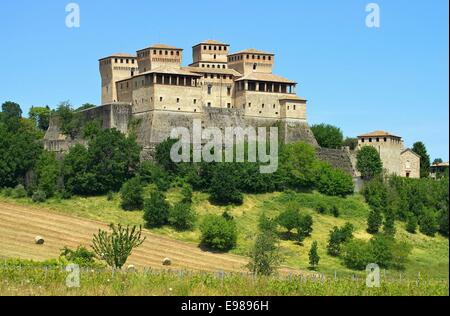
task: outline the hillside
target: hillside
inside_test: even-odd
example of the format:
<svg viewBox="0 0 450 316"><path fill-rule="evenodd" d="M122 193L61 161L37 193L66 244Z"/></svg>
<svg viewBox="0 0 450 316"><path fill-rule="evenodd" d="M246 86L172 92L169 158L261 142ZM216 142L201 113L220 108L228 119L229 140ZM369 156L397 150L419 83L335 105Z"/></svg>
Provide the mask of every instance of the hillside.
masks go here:
<svg viewBox="0 0 450 316"><path fill-rule="evenodd" d="M335 226L341 226L348 222L352 223L356 229L355 238L368 239L372 236L365 232L368 207L361 196L355 195L345 199L325 196L317 193L289 193L246 195L243 206L221 207L211 205L206 194L194 193L194 208L201 217L209 213L220 214L226 210L235 217L238 225L238 247L231 251L232 255L219 255L201 251L198 247L200 233L198 228L191 232L180 232L168 227L153 230L146 233L148 239L142 248L137 250L130 262L140 265L153 265L160 266L160 261L166 256L174 258L178 265L192 269L216 271L221 269L231 271L241 270L245 264L245 257L254 240L258 218L263 210L272 218L291 205L298 207L303 213L312 214L314 221L312 238L307 238L302 246L293 241L281 240L282 252L285 259L284 264L296 270L308 270L308 252L313 240L318 240L321 259L318 271L330 275L336 271L338 275L359 274L344 267L339 259L326 255L326 248L329 231ZM17 234L17 237L8 239L0 246L0 250L10 257L17 256L22 258L39 259L57 256L59 249L66 245L89 244L90 236L100 227L107 227L102 223L143 224L142 212L126 212L120 209L118 194L113 201L107 201L106 197L81 198L77 197L70 200L60 200L52 199L38 206L34 205L27 199L13 200L0 196L0 230L3 236ZM438 236L431 238L419 233L413 235L406 232L403 223L397 222L397 239L406 241L414 247L406 266L406 271L386 271L387 275L396 278L401 274L405 276L416 277L419 272L424 276L441 279L448 279L449 262L448 258L449 244L448 239ZM44 248L46 253L33 252L29 243L37 233L44 235L48 232L48 240L56 242L54 247ZM341 213L338 219L329 214L318 214L314 209L318 203L338 205ZM171 189L168 195L169 201L173 203L180 197L177 189ZM24 206L13 206L9 203L19 203ZM41 207L52 211L44 211Z"/></svg>

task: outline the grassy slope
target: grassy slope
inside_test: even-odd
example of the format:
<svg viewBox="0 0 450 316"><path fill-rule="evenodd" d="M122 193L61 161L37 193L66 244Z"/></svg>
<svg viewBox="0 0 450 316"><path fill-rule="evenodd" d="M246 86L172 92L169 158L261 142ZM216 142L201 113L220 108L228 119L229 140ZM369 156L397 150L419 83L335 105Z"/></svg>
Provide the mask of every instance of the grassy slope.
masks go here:
<svg viewBox="0 0 450 316"><path fill-rule="evenodd" d="M232 253L246 255L253 242L259 216L264 209L270 217L274 217L291 204L298 206L302 212L312 214L314 221L314 233L301 246L292 241L283 240L281 244L286 266L305 270L308 266L308 253L313 240L317 240L319 244L319 254L321 258L319 271L330 275L337 271L338 275L347 275L353 273L342 265L339 259L331 257L326 254L326 248L329 231L335 226L340 226L349 221L356 227L356 238L369 239L371 236L365 232L368 209L361 196L357 195L345 199L328 197L315 193L297 193L289 195L278 193L258 195L246 195L243 206L229 207L229 211L237 220L239 233L238 246ZM449 270L449 240L439 236L432 238L420 234L412 235L406 232L403 223L397 223L397 239L410 242L414 247L405 271L401 273L410 277L416 276L418 272L429 277L448 279ZM114 201L107 201L105 197L98 197L86 198L76 197L71 200L50 200L42 205L59 212L111 223L134 224L143 225L142 212L123 212L119 206L119 198L116 194ZM221 214L226 208L211 205L208 201L208 195L201 193L194 193L194 206L200 217L210 213ZM178 240L194 243L198 243L200 234L198 228L191 232L178 232L169 227L152 230L155 233L162 234ZM317 214L313 209L313 205L319 200L338 205L342 215L338 218L328 215ZM179 192L175 189L169 192L168 197L169 201L174 202L179 198ZM25 204L31 203L28 199L16 200L0 197L0 200ZM388 277L398 278L398 272L388 271Z"/></svg>

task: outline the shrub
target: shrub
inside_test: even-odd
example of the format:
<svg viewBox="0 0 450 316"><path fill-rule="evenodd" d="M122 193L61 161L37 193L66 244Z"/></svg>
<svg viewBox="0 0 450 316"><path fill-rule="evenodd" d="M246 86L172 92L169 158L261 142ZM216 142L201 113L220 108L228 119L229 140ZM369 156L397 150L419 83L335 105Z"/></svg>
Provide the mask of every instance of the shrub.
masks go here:
<svg viewBox="0 0 450 316"><path fill-rule="evenodd" d="M324 202L318 202L315 208L318 213L320 214L324 214L328 213L329 209L328 205Z"/></svg>
<svg viewBox="0 0 450 316"><path fill-rule="evenodd" d="M160 227L167 224L169 219L169 215L170 205L166 201L165 196L162 192L158 191L153 191L148 199L145 200L144 205L144 219L148 227Z"/></svg>
<svg viewBox="0 0 450 316"><path fill-rule="evenodd" d="M338 206L334 205L332 208L332 213L335 218L338 218L340 215L340 211Z"/></svg>
<svg viewBox="0 0 450 316"><path fill-rule="evenodd" d="M196 214L192 207L190 203L181 202L176 204L173 208L170 209L169 219L169 223L178 230L182 231L191 229L194 225L196 220Z"/></svg>
<svg viewBox="0 0 450 316"><path fill-rule="evenodd" d="M411 250L411 246L403 242L397 242L392 236L384 235L377 235L370 240L370 250L372 254L373 262L377 263L380 267L384 268L403 269L408 256Z"/></svg>
<svg viewBox="0 0 450 316"><path fill-rule="evenodd" d="M277 219L278 224L284 228L289 232L287 233L291 233L292 230L298 227L300 218L300 214L298 210L292 207L289 207L289 208L280 214Z"/></svg>
<svg viewBox="0 0 450 316"><path fill-rule="evenodd" d="M317 241L314 241L312 244L309 254L309 263L311 268L314 269L318 266L320 260L320 256L318 254L318 245Z"/></svg>
<svg viewBox="0 0 450 316"><path fill-rule="evenodd" d="M110 190L107 194L107 201L113 201L114 199L114 193L111 191Z"/></svg>
<svg viewBox="0 0 450 316"><path fill-rule="evenodd" d="M361 240L351 240L343 245L342 250L342 258L346 267L356 270L364 270L368 264L373 262L373 258L370 249L369 243Z"/></svg>
<svg viewBox="0 0 450 316"><path fill-rule="evenodd" d="M233 164L220 163L215 166L213 173L213 176L211 182L210 190L211 196L211 201L216 204L223 205L233 204L240 205L243 203L243 195L240 191L237 184L239 175L233 167Z"/></svg>
<svg viewBox="0 0 450 316"><path fill-rule="evenodd" d="M331 196L337 196L344 197L350 195L354 193L354 188L353 179L351 175L339 169L332 168L331 166L324 164L320 171L316 185L317 188L320 193Z"/></svg>
<svg viewBox="0 0 450 316"><path fill-rule="evenodd" d="M200 228L201 232L201 243L205 246L214 250L224 251L228 251L236 246L237 238L237 230L235 222L226 220L224 217L215 215L207 215L204 219L202 223Z"/></svg>
<svg viewBox="0 0 450 316"><path fill-rule="evenodd" d="M66 258L69 262L74 263L80 266L81 267L91 267L95 265L95 253L88 250L84 247L80 245L77 249L73 250L67 247L61 250L61 252L60 256Z"/></svg>
<svg viewBox="0 0 450 316"><path fill-rule="evenodd" d="M316 139L320 146L324 148L339 149L343 146L343 134L341 130L337 127L327 124L320 124L318 125L311 125L311 129Z"/></svg>
<svg viewBox="0 0 450 316"><path fill-rule="evenodd" d="M45 192L41 190L37 190L37 191L33 193L32 197L32 201L35 203L42 203L46 201L47 197Z"/></svg>
<svg viewBox="0 0 450 316"><path fill-rule="evenodd" d="M140 210L143 208L143 188L139 176L131 179L124 183L121 190L121 205L122 209L129 211Z"/></svg>
<svg viewBox="0 0 450 316"><path fill-rule="evenodd" d="M22 184L18 184L13 190L11 195L13 198L17 198L17 199L21 198L25 198L27 196L27 192Z"/></svg>
<svg viewBox="0 0 450 316"><path fill-rule="evenodd" d="M12 197L13 193L13 189L11 188L5 188L3 191L4 196L7 197Z"/></svg>
<svg viewBox="0 0 450 316"><path fill-rule="evenodd" d="M449 235L449 211L448 209L446 210L441 210L439 220L439 231L443 236L448 237Z"/></svg>
<svg viewBox="0 0 450 316"><path fill-rule="evenodd" d="M120 224L117 226L110 224L111 234L101 230L99 230L98 234L94 235L92 247L95 253L113 269L121 269L131 254L133 249L142 245L146 238L141 236L142 234L142 228L137 229L137 227L122 227Z"/></svg>
<svg viewBox="0 0 450 316"><path fill-rule="evenodd" d="M369 213L367 221L368 225L367 232L371 234L377 234L379 231L381 227L383 219L380 211L376 209L372 209Z"/></svg>
<svg viewBox="0 0 450 316"><path fill-rule="evenodd" d="M434 211L430 209L425 209L422 214L419 220L420 232L421 232L426 235L432 237L434 237L438 230L439 230L439 226L437 220L436 215Z"/></svg>
<svg viewBox="0 0 450 316"><path fill-rule="evenodd" d="M255 275L261 275L268 276L272 275L280 264L282 260L279 249L279 244L275 234L273 234L270 230L262 229L257 236L253 247L249 254L250 260L247 266L250 271Z"/></svg>

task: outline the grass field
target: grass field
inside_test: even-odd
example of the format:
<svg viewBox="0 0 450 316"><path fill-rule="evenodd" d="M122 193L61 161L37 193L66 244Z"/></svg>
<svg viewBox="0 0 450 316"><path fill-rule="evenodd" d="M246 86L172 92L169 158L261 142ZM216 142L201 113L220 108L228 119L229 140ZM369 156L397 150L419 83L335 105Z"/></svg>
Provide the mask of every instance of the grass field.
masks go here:
<svg viewBox="0 0 450 316"><path fill-rule="evenodd" d="M20 268L0 265L0 295L53 296L187 296L448 296L448 282L422 279L420 281L407 279L399 280L381 279L381 288L367 288L365 279L296 277L286 278L254 278L250 276L233 273L222 275L207 273L179 273L147 271L140 271L131 273L119 272L80 271L80 288L67 288L66 283L67 273L60 269Z"/></svg>
<svg viewBox="0 0 450 316"><path fill-rule="evenodd" d="M232 259L230 264L223 262L224 269L234 271L241 270L246 261L243 256L247 254L254 240L258 219L262 211L266 211L268 215L274 217L291 205L298 207L301 211L312 215L314 220L314 230L311 238L306 239L302 247L293 241L283 240L281 242L285 265L296 270L307 271L308 265L308 254L312 241L318 241L321 260L319 265L318 272L330 275L350 276L357 273L344 267L339 259L326 255L326 248L329 231L335 226L340 226L348 222L352 223L356 228L355 238L368 239L372 237L365 231L368 208L361 196L357 195L344 199L340 198L327 197L316 193L277 193L258 195L246 195L243 206L229 207L220 207L209 204L208 195L201 193L194 193L194 207L200 219L207 214L220 214L227 210L235 217L238 227L238 247L231 251ZM34 210L38 215L41 207L61 215L69 215L105 223L115 223L143 225L142 212L125 212L119 208L120 199L117 194L113 201L107 201L106 197L97 197L87 198L75 197L70 200L62 200L52 199L45 203L37 205L26 199L15 200L0 196L0 210L6 205L18 204ZM419 274L430 278L447 280L449 273L449 240L438 235L434 238L428 237L419 233L414 235L406 232L403 223L397 222L397 239L406 241L414 247L404 271L386 271L385 274L393 278L406 277L414 278ZM190 249L198 251L204 255L213 256L214 254L201 252L197 246L199 242L200 234L197 226L192 232L179 232L169 227L152 230L150 235L168 241L180 241ZM314 211L314 206L320 202L338 205L341 213L340 217L336 218L328 214L322 215ZM168 200L173 203L180 197L178 189L172 189L168 195ZM66 241L72 246L80 242L76 239ZM220 260L209 262L209 267L214 267ZM53 226L54 219L49 218L48 223ZM197 257L198 253L194 253L191 257ZM143 255L138 250L136 255ZM151 246L145 251L151 251ZM26 216L22 216L25 223ZM42 229L46 228L43 223Z"/></svg>

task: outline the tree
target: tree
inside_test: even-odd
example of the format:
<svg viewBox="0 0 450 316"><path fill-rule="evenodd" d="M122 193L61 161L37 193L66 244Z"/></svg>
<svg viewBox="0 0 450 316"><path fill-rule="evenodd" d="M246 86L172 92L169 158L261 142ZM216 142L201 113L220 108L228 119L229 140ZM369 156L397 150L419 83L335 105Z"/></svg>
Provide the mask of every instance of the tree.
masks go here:
<svg viewBox="0 0 450 316"><path fill-rule="evenodd" d="M20 120L22 117L22 111L20 105L14 102L9 101L2 103L2 113L0 117L2 122L7 126L9 130L13 131L17 131L17 130L20 126Z"/></svg>
<svg viewBox="0 0 450 316"><path fill-rule="evenodd" d="M166 201L165 196L162 192L158 191L153 191L150 196L150 198L146 199L144 203L144 219L148 227L154 228L156 227L160 227L167 224L169 221L169 217L170 205Z"/></svg>
<svg viewBox="0 0 450 316"><path fill-rule="evenodd" d="M141 181L139 177L135 177L125 182L121 189L121 205L122 209L129 211L139 210L143 209L144 200L143 197L143 187Z"/></svg>
<svg viewBox="0 0 450 316"><path fill-rule="evenodd" d="M80 134L82 126L81 116L79 112L74 111L71 104L67 101L60 104L54 114L58 117L60 129L63 134L69 136L73 139Z"/></svg>
<svg viewBox="0 0 450 316"><path fill-rule="evenodd" d="M383 221L382 215L379 209L372 209L369 213L367 221L368 225L367 232L371 234L377 234L379 231Z"/></svg>
<svg viewBox="0 0 450 316"><path fill-rule="evenodd" d="M277 221L278 224L287 230L288 234L290 235L293 229L297 228L299 223L300 217L299 211L295 208L293 207L289 207L288 209L284 211L278 216Z"/></svg>
<svg viewBox="0 0 450 316"><path fill-rule="evenodd" d="M331 196L336 196L345 197L354 193L354 185L352 177L350 174L339 169L334 168L327 164L323 164L323 166L319 174L317 184L317 188L320 193Z"/></svg>
<svg viewBox="0 0 450 316"><path fill-rule="evenodd" d="M156 146L155 151L155 160L159 165L163 167L165 171L172 175L174 175L178 173L178 164L172 161L171 156L171 150L174 145L179 141L175 139L167 139Z"/></svg>
<svg viewBox="0 0 450 316"><path fill-rule="evenodd" d="M417 229L418 223L416 216L413 214L409 214L407 218L406 228L407 232L412 233L410 234L415 234Z"/></svg>
<svg viewBox="0 0 450 316"><path fill-rule="evenodd" d="M37 181L37 188L45 193L46 197L49 198L55 194L58 189L58 182L60 178L61 174L61 162L57 159L55 154L47 151L43 151L37 161L36 165L35 170Z"/></svg>
<svg viewBox="0 0 450 316"><path fill-rule="evenodd" d="M357 169L361 174L363 178L367 179L371 179L377 175L381 174L383 166L380 156L378 152L374 147L368 146L363 146L357 153Z"/></svg>
<svg viewBox="0 0 450 316"><path fill-rule="evenodd" d="M96 106L96 105L88 103L86 103L84 104L78 108L77 107L76 112L80 112L88 109L95 108Z"/></svg>
<svg viewBox="0 0 450 316"><path fill-rule="evenodd" d="M314 135L320 146L324 148L339 149L343 146L343 134L341 130L337 127L327 124L320 124L318 125L311 125L311 129Z"/></svg>
<svg viewBox="0 0 450 316"><path fill-rule="evenodd" d="M341 245L347 242L353 238L354 225L347 223L342 228L334 227L332 231L331 229L327 248L327 253L332 256L336 257L340 255L341 249Z"/></svg>
<svg viewBox="0 0 450 316"><path fill-rule="evenodd" d="M350 150L355 150L357 148L358 144L358 139L356 138L351 138L347 137L344 141L343 146L345 147L349 147Z"/></svg>
<svg viewBox="0 0 450 316"><path fill-rule="evenodd" d="M395 212L393 209L389 208L387 208L385 212L383 229L385 234L392 236L395 236L396 231L395 224L395 219L396 217Z"/></svg>
<svg viewBox="0 0 450 316"><path fill-rule="evenodd" d="M226 220L223 216L211 215L207 215L204 219L200 226L201 234L201 244L211 249L221 251L228 251L236 246L237 238L237 228L234 220Z"/></svg>
<svg viewBox="0 0 450 316"><path fill-rule="evenodd" d="M169 216L169 223L179 231L183 231L191 229L194 227L197 217L195 212L193 209L191 204L183 201L178 203L172 208L170 209Z"/></svg>
<svg viewBox="0 0 450 316"><path fill-rule="evenodd" d="M314 241L309 252L309 261L310 267L314 270L318 266L320 259L320 257L318 253L318 245L317 241Z"/></svg>
<svg viewBox="0 0 450 316"><path fill-rule="evenodd" d="M212 202L221 205L225 205L232 204L241 205L243 202L243 195L239 189L237 183L240 176L235 168L233 168L233 164L223 163L219 163L214 166L213 174L209 191L211 195L210 198Z"/></svg>
<svg viewBox="0 0 450 316"><path fill-rule="evenodd" d="M155 184L159 190L163 191L167 191L170 187L170 179L168 174L161 166L157 165L152 162L148 161L144 161L140 163L137 172L138 176L140 177L143 183L147 185L151 184Z"/></svg>
<svg viewBox="0 0 450 316"><path fill-rule="evenodd" d="M426 145L422 142L417 142L413 144L413 146L412 151L419 155L420 157L420 177L423 178L427 178L429 177L430 169L430 157L427 152Z"/></svg>
<svg viewBox="0 0 450 316"><path fill-rule="evenodd" d="M313 220L312 216L308 215L300 215L299 217L297 229L297 240L301 243L308 237L310 237L313 230Z"/></svg>
<svg viewBox="0 0 450 316"><path fill-rule="evenodd" d="M146 238L142 236L142 228L137 229L137 226L129 227L123 227L119 224L118 226L112 224L109 226L112 234L109 234L105 231L99 230L98 234L94 235L92 247L94 251L100 259L104 260L112 269L121 269L128 259L134 249L143 244Z"/></svg>
<svg viewBox="0 0 450 316"><path fill-rule="evenodd" d="M449 212L448 207L447 205L447 209L443 209L440 211L439 218L439 230L440 234L446 237L449 237Z"/></svg>
<svg viewBox="0 0 450 316"><path fill-rule="evenodd" d="M317 176L318 168L320 166L316 156L315 148L310 145L303 142L298 142L296 143L287 144L282 147L280 154L280 163L278 172L278 176L281 177L283 182L286 183L289 188L298 189L311 189L314 187Z"/></svg>
<svg viewBox="0 0 450 316"><path fill-rule="evenodd" d="M433 165L439 164L443 163L443 159L441 158L437 158L433 161Z"/></svg>
<svg viewBox="0 0 450 316"><path fill-rule="evenodd" d="M434 211L430 209L424 209L421 216L420 215L419 222L420 232L421 232L426 235L432 237L434 237L437 232L439 229L439 225L437 221L436 215Z"/></svg>
<svg viewBox="0 0 450 316"><path fill-rule="evenodd" d="M280 264L282 260L280 255L279 246L278 242L275 236L266 232L260 232L257 236L253 247L249 254L250 260L247 266L250 271L255 275L259 275L268 276L272 275L276 270Z"/></svg>
<svg viewBox="0 0 450 316"><path fill-rule="evenodd" d="M49 126L51 114L51 110L48 106L42 107L34 107L33 105L29 111L29 118L35 123L36 127L43 131L47 131L47 130Z"/></svg>

